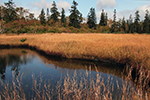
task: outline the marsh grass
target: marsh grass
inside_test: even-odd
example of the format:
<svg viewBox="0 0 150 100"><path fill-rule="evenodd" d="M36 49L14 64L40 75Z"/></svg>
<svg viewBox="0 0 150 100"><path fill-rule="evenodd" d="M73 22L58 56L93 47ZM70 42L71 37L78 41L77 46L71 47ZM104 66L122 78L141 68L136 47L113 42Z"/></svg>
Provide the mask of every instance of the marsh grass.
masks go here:
<svg viewBox="0 0 150 100"><path fill-rule="evenodd" d="M128 66L126 67L125 72L127 74L128 74L126 78L127 79L131 81L131 83L132 81L134 85L135 84L137 88L142 90L142 91L150 93L150 71L145 68L142 66L137 65L137 67L133 66L135 67L131 66L132 67Z"/></svg>
<svg viewBox="0 0 150 100"><path fill-rule="evenodd" d="M27 97L29 96L25 94L23 87L22 78L23 74L21 75L19 79L18 78L14 78L12 79L12 83L4 83L1 79L1 84L4 88L3 87L3 91L0 92L0 100L28 100L26 99L35 100L88 100L86 99L91 100L148 100L149 94L148 93L150 92L143 92L143 89L138 87L139 88L135 88L128 80L130 76L130 75L124 80L123 80L121 86L117 80L115 85L113 81L114 79L108 76L108 79L105 81L99 72L98 72L96 66L95 68L97 72L96 77L96 78L93 77L91 73L91 68L82 75L81 74L79 75L83 77L78 77L78 75L76 71L73 73L73 76L69 76L69 74L68 74L63 78L60 79L60 81L58 81L56 86L54 88L53 85L49 82L43 81L41 73L39 81L33 74L32 77L32 88L31 90L33 91L30 97Z"/></svg>
<svg viewBox="0 0 150 100"><path fill-rule="evenodd" d="M150 35L142 34L67 34L61 33L63 34L59 34L55 33L57 34L45 34L35 35L31 34L15 35L10 36L6 35L0 35L0 44L3 45L17 45L15 46L22 45L28 45L34 47L36 47L36 49L44 51L47 55L54 55L63 57L67 58L80 59L96 60L100 61L99 60L107 62L112 62L124 64L128 63L132 66L136 66L138 64L145 67L150 69L149 67L150 65L150 54L149 49L150 51L150 44L149 46L150 40ZM25 38L29 39L28 40L22 43L20 40Z"/></svg>
<svg viewBox="0 0 150 100"><path fill-rule="evenodd" d="M24 74L22 74L20 79L16 78L15 77L14 75L16 74L12 74L13 76L12 82L8 83L10 82L2 82L4 81L0 80L1 86L3 86L3 91L0 92L0 96L1 96L0 100L2 99L3 100L3 99L6 100L26 100L26 97L23 89L22 86L23 83L21 82L22 80L22 75Z"/></svg>

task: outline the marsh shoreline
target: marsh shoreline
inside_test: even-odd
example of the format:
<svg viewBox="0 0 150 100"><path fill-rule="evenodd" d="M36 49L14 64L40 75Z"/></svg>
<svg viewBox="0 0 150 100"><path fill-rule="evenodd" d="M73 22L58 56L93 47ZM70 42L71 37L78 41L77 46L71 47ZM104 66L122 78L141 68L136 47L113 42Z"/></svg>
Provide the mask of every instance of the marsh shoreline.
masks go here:
<svg viewBox="0 0 150 100"><path fill-rule="evenodd" d="M37 51L38 52L43 55L48 56L46 57L50 56L67 59L82 60L98 62L102 62L120 65L126 65L135 66L139 65L148 69L150 69L150 52L149 54L150 46L149 44L150 36L145 34L144 35L134 34L93 34L67 34L63 33L59 34L52 34L48 33L46 34L22 34L18 35L14 34L15 35L10 35L4 34L0 35L0 49L19 48L24 48ZM25 41L21 41L24 40L25 38Z"/></svg>
<svg viewBox="0 0 150 100"><path fill-rule="evenodd" d="M0 49L7 49L20 48L27 49L35 51L40 54L44 56L50 58L48 57L52 57L62 59L78 60L83 61L98 62L111 63L109 64L118 65L123 67L127 64L123 64L115 62L109 60L101 59L96 58L98 57L93 57L96 59L91 59L77 58L70 58L64 57L60 54L54 54L49 52L45 52L45 51L40 49L36 46L31 46L27 44L14 45L8 44L4 45L6 44L0 44Z"/></svg>

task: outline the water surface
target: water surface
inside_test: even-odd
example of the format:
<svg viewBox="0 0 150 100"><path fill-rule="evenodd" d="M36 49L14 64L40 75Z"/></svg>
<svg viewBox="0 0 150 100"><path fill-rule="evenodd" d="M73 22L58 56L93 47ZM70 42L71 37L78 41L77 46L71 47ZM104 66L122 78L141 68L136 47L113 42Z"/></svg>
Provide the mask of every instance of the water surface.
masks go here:
<svg viewBox="0 0 150 100"><path fill-rule="evenodd" d="M90 73L90 74L93 79L96 78L97 73L99 73L104 80L104 83L107 84L108 79L111 79L112 83L110 84L114 84L114 90L117 89L117 82L120 86L124 81L123 77L122 71L123 73L123 67L106 63L99 62L95 62L81 61L76 60L60 59L52 57L45 57L37 53L37 52L26 49L4 49L0 50L0 79L4 82L6 82L11 83L13 78L17 78L21 76L21 81L23 84L23 88L25 92L28 97L32 94L33 80L33 78L40 80L41 77L44 82L50 82L51 85L55 88L58 81L63 80L67 75L67 74L71 77L73 77L75 71L77 73L77 77L82 77L86 75L86 72ZM0 86L0 90L2 91L3 86Z"/></svg>

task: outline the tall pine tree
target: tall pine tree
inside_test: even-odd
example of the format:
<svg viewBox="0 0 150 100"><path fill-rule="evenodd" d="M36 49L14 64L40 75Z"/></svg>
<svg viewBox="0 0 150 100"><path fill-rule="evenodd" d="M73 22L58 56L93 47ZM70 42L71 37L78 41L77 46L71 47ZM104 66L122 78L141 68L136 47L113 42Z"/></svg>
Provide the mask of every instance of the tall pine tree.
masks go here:
<svg viewBox="0 0 150 100"><path fill-rule="evenodd" d="M107 26L107 21L108 19L107 12L105 16L105 21L104 26Z"/></svg>
<svg viewBox="0 0 150 100"><path fill-rule="evenodd" d="M114 9L114 15L113 22L111 27L111 31L112 33L115 32L117 26L116 19L116 9Z"/></svg>
<svg viewBox="0 0 150 100"><path fill-rule="evenodd" d="M149 17L149 12L150 11L146 10L145 18L143 24L143 33L149 33L150 28L149 27L150 23L149 25L150 18Z"/></svg>
<svg viewBox="0 0 150 100"><path fill-rule="evenodd" d="M54 0L52 5L51 12L51 20L52 18L55 22L59 21L58 17L60 16L60 12L59 14L57 7L56 8L56 4Z"/></svg>
<svg viewBox="0 0 150 100"><path fill-rule="evenodd" d="M50 20L50 16L49 12L50 12L48 7L47 9L47 24Z"/></svg>
<svg viewBox="0 0 150 100"><path fill-rule="evenodd" d="M134 33L134 25L132 15L132 13L129 17L128 21L127 19L128 31L126 32L130 33Z"/></svg>
<svg viewBox="0 0 150 100"><path fill-rule="evenodd" d="M64 8L62 8L61 17L61 23L65 28L66 24L66 21L65 12Z"/></svg>
<svg viewBox="0 0 150 100"><path fill-rule="evenodd" d="M87 23L89 28L93 28L96 29L96 18L95 9L93 8L91 8L89 13L88 16L88 22Z"/></svg>
<svg viewBox="0 0 150 100"><path fill-rule="evenodd" d="M43 8L41 11L41 14L39 15L40 21L42 25L45 25L45 19L46 21L45 17L45 13Z"/></svg>
<svg viewBox="0 0 150 100"><path fill-rule="evenodd" d="M105 14L103 8L102 11L100 21L99 25L101 26L105 26Z"/></svg>
<svg viewBox="0 0 150 100"><path fill-rule="evenodd" d="M139 25L140 18L139 11L136 11L135 14L134 27L134 31L138 33L139 33L141 28L140 27L140 23Z"/></svg>
<svg viewBox="0 0 150 100"><path fill-rule="evenodd" d="M14 0L10 0L6 3L4 3L6 7L5 10L4 20L7 22L13 21L18 19L16 11L14 2L12 1Z"/></svg>
<svg viewBox="0 0 150 100"><path fill-rule="evenodd" d="M123 29L126 34L126 25L125 18L123 16L121 28Z"/></svg>
<svg viewBox="0 0 150 100"><path fill-rule="evenodd" d="M82 15L77 8L78 3L74 0L73 1L73 5L71 7L70 13L71 13L69 17L69 26L72 26L76 28L80 28L81 27L80 24L82 21Z"/></svg>

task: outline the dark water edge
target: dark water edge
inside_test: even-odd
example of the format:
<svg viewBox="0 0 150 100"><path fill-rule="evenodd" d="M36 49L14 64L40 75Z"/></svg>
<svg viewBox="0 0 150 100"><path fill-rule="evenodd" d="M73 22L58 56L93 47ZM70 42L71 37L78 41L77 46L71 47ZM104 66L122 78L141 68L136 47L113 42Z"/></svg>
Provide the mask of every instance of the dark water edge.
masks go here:
<svg viewBox="0 0 150 100"><path fill-rule="evenodd" d="M18 78L20 79L21 74L22 76L22 80L24 92L25 92L28 98L26 99L30 99L33 95L34 93L32 89L33 85L33 78L39 82L42 77L43 82L51 83L53 88L55 89L56 87L57 82L61 80L63 84L63 80L67 75L67 74L71 77L73 77L75 72L76 73L79 81L81 78L86 76L87 72L91 75L92 79L96 79L97 73L98 72L104 80L105 85L110 84L111 82L107 83L110 78L112 82L111 84L114 84L114 90L118 90L113 92L113 98L118 98L116 97L120 95L121 91L117 89L117 84L119 84L120 88L125 81L126 80L124 80L126 76L124 73L124 67L123 65L119 65L108 63L94 61L80 60L65 59L63 58L51 56L45 56L45 54L38 52L33 51L35 50L23 49L16 49L9 48L11 49L1 49L0 52L0 79L4 82L11 83L13 78ZM129 82L127 83L132 87L130 88L135 88L133 84ZM0 91L2 91L1 88L0 86Z"/></svg>
<svg viewBox="0 0 150 100"><path fill-rule="evenodd" d="M11 63L10 61L10 66L12 62L16 60L20 63L20 62L24 64L25 62L25 64L31 59L25 59L27 58L23 59L26 61L20 61L19 58L20 60L19 56L23 54L24 56L29 53L32 52L33 54L31 54L34 58L34 53L35 55L41 59L42 59L44 64L53 64L57 70L57 67L60 67L64 69L66 69L64 68L72 70L78 69L89 70L89 67L91 67L91 70L94 71L95 71L95 67L97 67L97 70L100 72L102 72L115 75L121 78L122 78L122 73L124 69L124 65L118 65L109 63L93 61L81 60L69 59L57 57L51 56L46 56L38 52L33 51L35 50L24 49L14 48L15 49L9 48L11 49L0 49L0 51L3 50L9 51L9 55L8 53L7 57L8 55L10 59L12 59ZM4 59L0 62L4 63ZM3 54L3 52L0 52L0 54ZM13 51L14 49L15 51L15 52ZM17 67L19 65L18 63ZM14 67L13 69L15 69Z"/></svg>
<svg viewBox="0 0 150 100"><path fill-rule="evenodd" d="M9 49L20 48L33 50L39 53L39 54L49 58L64 59L81 60L80 61L82 60L83 61L100 62L109 63L115 65L121 66L125 66L127 64L116 63L116 62L104 59L99 59L96 57L93 58L95 59L91 59L79 58L67 58L62 56L62 54L53 52L47 52L43 50L42 50L35 46L31 46L27 44L12 45L6 44L0 44L0 49Z"/></svg>

